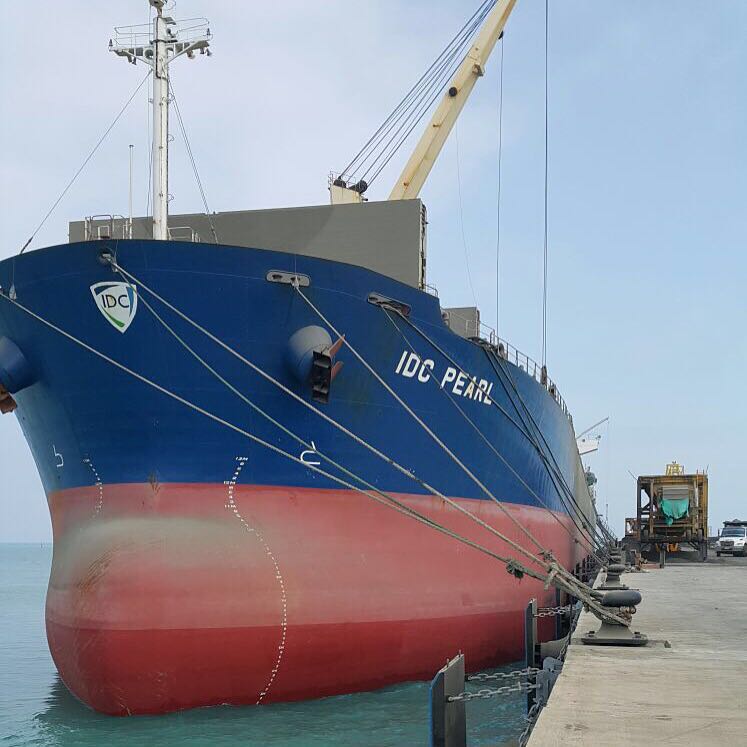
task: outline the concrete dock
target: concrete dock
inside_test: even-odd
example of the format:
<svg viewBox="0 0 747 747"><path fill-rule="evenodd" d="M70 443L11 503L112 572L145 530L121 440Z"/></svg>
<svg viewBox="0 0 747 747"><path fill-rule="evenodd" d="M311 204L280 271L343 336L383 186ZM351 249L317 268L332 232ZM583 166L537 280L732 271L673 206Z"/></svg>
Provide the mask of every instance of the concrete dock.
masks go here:
<svg viewBox="0 0 747 747"><path fill-rule="evenodd" d="M664 745L677 743L691 745L747 745L747 558L720 557L702 563L673 560L663 569L648 564L644 573L624 573L620 581L642 592L643 598L631 627L646 634L653 641L645 648L586 646L577 639L588 631L598 629L598 620L588 612L581 615L561 674L529 740L530 747L573 745Z"/></svg>

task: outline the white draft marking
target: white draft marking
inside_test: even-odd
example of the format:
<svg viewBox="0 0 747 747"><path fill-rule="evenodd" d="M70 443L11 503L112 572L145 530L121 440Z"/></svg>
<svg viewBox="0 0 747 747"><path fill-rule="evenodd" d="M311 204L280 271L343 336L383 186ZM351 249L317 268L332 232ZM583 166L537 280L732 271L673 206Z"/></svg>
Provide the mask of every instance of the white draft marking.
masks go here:
<svg viewBox="0 0 747 747"><path fill-rule="evenodd" d="M104 497L103 484L98 472L90 458L83 459L83 463L89 466L95 478L95 483L94 483L98 490L98 499L94 511L94 516L99 514L103 507L103 501Z"/></svg>
<svg viewBox="0 0 747 747"><path fill-rule="evenodd" d="M310 442L311 450L306 450L302 451L300 457L301 461L308 465L315 466L320 466L321 462L317 460L313 460L308 457L315 457L317 454L317 448L313 440Z"/></svg>
<svg viewBox="0 0 747 747"><path fill-rule="evenodd" d="M249 534L253 534L258 540L269 558L273 564L280 591L282 607L281 628L281 639L279 644L277 657L268 681L260 693L256 702L258 706L268 693L278 673L284 653L287 634L287 598L284 580L275 556L270 548L261 532L257 529L250 526L241 514L235 502L234 493L237 482L249 457L236 457L237 466L230 480L224 482L228 489L228 496L225 508L233 513Z"/></svg>
<svg viewBox="0 0 747 747"><path fill-rule="evenodd" d="M64 458L62 453L56 451L56 446L52 443L53 452L56 462L56 467L60 470L64 465Z"/></svg>

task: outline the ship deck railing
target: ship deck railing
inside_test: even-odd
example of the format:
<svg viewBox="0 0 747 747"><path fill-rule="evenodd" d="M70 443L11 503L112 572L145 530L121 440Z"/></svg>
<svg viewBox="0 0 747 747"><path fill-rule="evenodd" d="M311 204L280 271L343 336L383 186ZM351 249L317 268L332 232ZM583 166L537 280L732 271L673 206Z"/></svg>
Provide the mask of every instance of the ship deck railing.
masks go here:
<svg viewBox="0 0 747 747"><path fill-rule="evenodd" d="M132 225L130 221L123 216L114 214L99 214L86 217L84 223L84 241L98 240L119 239L127 239L132 238Z"/></svg>
<svg viewBox="0 0 747 747"><path fill-rule="evenodd" d="M147 23L114 27L113 47L123 49L131 49L133 54L139 57L143 56L150 57L153 53L147 54L152 43L153 23ZM207 19L203 17L196 17L175 21L167 19L174 41L178 38L179 43L186 46L202 39L209 34L209 24Z"/></svg>
<svg viewBox="0 0 747 747"><path fill-rule="evenodd" d="M86 217L84 223L84 241L98 240L133 239L133 224L131 220L120 215L100 214ZM190 226L168 226L168 240L199 243L201 239L200 234Z"/></svg>
<svg viewBox="0 0 747 747"><path fill-rule="evenodd" d="M565 401L559 391L557 386L548 375L546 366L541 365L506 341L499 337L494 329L480 321L478 333L473 339L483 344L487 343L494 352L504 360L517 366L520 370L533 377L539 383L544 386L564 413L572 423L572 417Z"/></svg>

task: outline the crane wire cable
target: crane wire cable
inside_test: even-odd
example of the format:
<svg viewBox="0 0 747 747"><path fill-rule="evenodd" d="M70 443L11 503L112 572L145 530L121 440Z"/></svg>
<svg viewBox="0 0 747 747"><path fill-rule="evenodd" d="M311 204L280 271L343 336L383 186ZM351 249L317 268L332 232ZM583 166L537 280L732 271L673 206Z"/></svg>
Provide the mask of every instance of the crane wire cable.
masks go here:
<svg viewBox="0 0 747 747"><path fill-rule="evenodd" d="M391 124L399 120L410 107L422 97L423 90L433 78L437 76L438 70L442 68L445 59L454 54L454 50L460 50L465 43L465 36L470 33L469 29L473 27L476 20L482 13L486 6L493 6L496 0L486 0L482 4L451 40L421 77L413 86L353 159L341 173L342 178L351 174L360 161L364 161L369 152L375 149L391 128Z"/></svg>
<svg viewBox="0 0 747 747"><path fill-rule="evenodd" d="M206 195L193 153L180 110L173 86L173 82L169 76L169 87L172 99L174 103L180 129L185 142L187 152L200 193L213 238L216 246L219 242L218 238Z"/></svg>
<svg viewBox="0 0 747 747"><path fill-rule="evenodd" d="M499 88L498 133L497 184L496 227L496 323L495 327L496 333L500 334L500 268L501 208L502 174L503 111L503 89L505 36L503 32L500 37L501 48L500 61Z"/></svg>
<svg viewBox="0 0 747 747"><path fill-rule="evenodd" d="M463 46L465 41L463 28L413 87L369 140L363 148L341 173L341 177L350 176L356 167L361 168L369 156L374 153L394 127L407 115L408 110L419 105L443 70Z"/></svg>
<svg viewBox="0 0 747 747"><path fill-rule="evenodd" d="M459 124L457 119L455 129L456 167L457 175L458 199L461 235L465 261L465 265L467 277L475 309L478 306L470 268L469 254L467 244L465 228L463 204L460 160L459 139ZM479 335L479 328L474 334Z"/></svg>
<svg viewBox="0 0 747 747"><path fill-rule="evenodd" d="M405 130L405 123L399 128L399 132L402 132L398 140L391 139L392 144L388 152L382 154L383 160L381 164L370 179L372 184L390 162L415 129L419 124L441 94L444 87L452 78L463 61L460 57L453 65L451 69L446 69L440 80L436 84L433 94L429 99L423 101L420 107L414 114L414 118Z"/></svg>
<svg viewBox="0 0 747 747"><path fill-rule="evenodd" d="M545 142L544 165L544 235L543 258L543 306L542 337L542 366L546 368L547 362L547 296L548 274L548 161L549 139L548 74L549 30L549 0L545 0L545 113L544 134Z"/></svg>
<svg viewBox="0 0 747 747"><path fill-rule="evenodd" d="M578 545L581 541L574 537L571 531L549 507L539 495L521 476L491 442L479 427L467 414L454 398L444 389L432 375L428 377L459 412L464 419L469 423L488 447L499 459L537 502L552 516ZM422 360L412 344L399 326L389 313L395 313L405 321L409 320L396 308L384 308L387 317L412 352L418 356L418 361ZM522 525L508 512L502 507L502 502L497 502L505 514L524 532ZM584 538L587 548L597 561L602 560L596 556L593 547L588 546L588 541Z"/></svg>
<svg viewBox="0 0 747 747"><path fill-rule="evenodd" d="M591 543L588 549L594 554L594 547L599 551L598 540L594 535L586 526L586 518L577 503L573 499L571 507L564 499L563 494L553 480L553 485L560 499L574 524L578 530L582 537L584 537L584 531L589 537L589 539L584 539L588 546L590 538ZM550 472L551 466L547 464L547 458L539 445L528 430L525 430L527 424L524 424L524 428L516 422L512 416L497 402L491 398L491 404L495 406L527 439L534 447L545 465L545 468ZM398 313L401 318L460 372L471 378L469 374L431 338L422 330L410 320L395 309L392 309ZM535 491L529 487L505 459L497 452L492 444L489 444L499 457L506 465L524 485L531 495L548 510L550 510ZM581 521L581 525L575 520L574 507L578 517ZM512 400L512 405L519 415L516 405ZM496 371L500 381L501 379L500 374ZM507 392L510 402L511 399ZM505 390L505 384L502 383ZM478 427L473 424L476 429Z"/></svg>
<svg viewBox="0 0 747 747"><path fill-rule="evenodd" d="M388 132L396 126L396 130L382 146L379 153L369 164L363 174L364 179L375 169L374 175L370 177L370 183L374 182L378 176L389 163L422 120L441 94L445 86L453 76L461 63L463 50L455 50L442 64L432 80L424 90L421 99L415 102L412 111L391 125Z"/></svg>
<svg viewBox="0 0 747 747"><path fill-rule="evenodd" d="M149 69L145 76L140 82L119 112L89 153L81 165L59 195L30 236L18 254L22 255L57 207L83 171L128 108L130 104L150 76L152 71Z"/></svg>
<svg viewBox="0 0 747 747"><path fill-rule="evenodd" d="M410 106L412 101L417 99L423 87L432 77L434 69L442 63L442 59L451 48L461 33L461 30L447 46L413 86L359 151L342 171L339 176L346 177L353 173L359 161L364 160L366 156L386 134L387 126L391 127L391 123L397 120Z"/></svg>
<svg viewBox="0 0 747 747"><path fill-rule="evenodd" d="M422 104L411 115L409 127L407 127L407 121L403 122L397 131L402 133L398 139L394 135L374 162L384 159L369 181L369 185L375 181L403 145L441 94L446 85L453 77L461 65L466 54L466 43L464 48L456 49L447 63L456 59L456 63L450 69L444 66L445 72L440 80L434 80L435 86L431 88L434 92L430 99L426 99L424 93ZM492 5L475 22L473 26L469 29L466 38L469 42L492 9Z"/></svg>
<svg viewBox="0 0 747 747"><path fill-rule="evenodd" d="M120 266L114 258L108 260L112 267L138 287L144 289L165 306L254 371L320 417L404 475L417 483L428 492L441 499L502 540L544 568L546 563L487 523L416 475L413 471L406 468L384 453L298 395L237 351L232 348L161 296L142 281Z"/></svg>

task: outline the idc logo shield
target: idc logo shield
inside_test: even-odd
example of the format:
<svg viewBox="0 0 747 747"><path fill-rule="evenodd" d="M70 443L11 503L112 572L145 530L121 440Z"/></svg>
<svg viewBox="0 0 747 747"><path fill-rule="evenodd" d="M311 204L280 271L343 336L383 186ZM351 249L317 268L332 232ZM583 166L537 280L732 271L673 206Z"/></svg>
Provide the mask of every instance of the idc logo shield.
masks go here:
<svg viewBox="0 0 747 747"><path fill-rule="evenodd" d="M99 310L107 321L121 333L126 332L133 320L137 310L137 291L135 287L129 284L121 282L100 282L89 287Z"/></svg>

